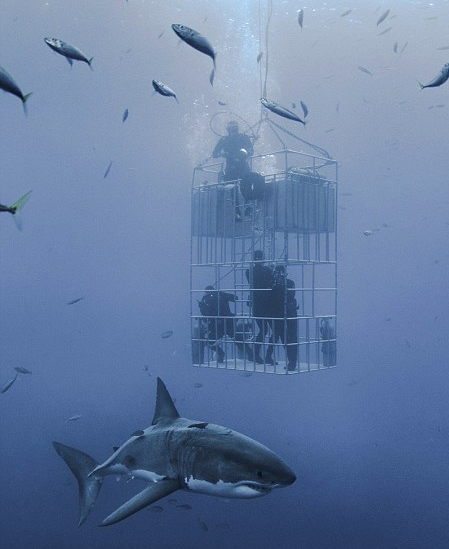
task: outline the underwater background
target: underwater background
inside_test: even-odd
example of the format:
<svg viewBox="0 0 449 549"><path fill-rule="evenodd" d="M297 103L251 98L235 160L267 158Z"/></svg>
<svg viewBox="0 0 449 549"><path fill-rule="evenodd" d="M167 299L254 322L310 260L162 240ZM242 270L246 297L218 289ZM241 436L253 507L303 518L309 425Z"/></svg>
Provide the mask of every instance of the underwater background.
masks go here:
<svg viewBox="0 0 449 549"><path fill-rule="evenodd" d="M269 31L267 97L287 107L304 100L310 112L306 128L285 120L281 123L303 138L327 150L339 163L338 252L338 363L336 369L290 376L239 373L191 367L189 286L190 266L190 189L193 168L209 156L217 138L209 124L215 113L219 127L236 114L252 125L260 118L260 81L269 5L265 0L95 0L2 0L0 7L0 62L29 97L27 117L17 97L0 93L0 203L9 205L30 189L34 189L21 214L22 232L7 212L0 217L0 381L3 386L21 368L30 369L0 396L0 506L2 547L10 549L56 547L63 549L211 548L357 548L436 549L449 547L449 361L448 356L449 178L449 84L421 90L418 82L429 82L449 60L449 1L394 1L308 2L273 0ZM231 427L269 446L290 465L299 478L292 486L255 500L227 500L177 491L178 507L161 499L162 512L147 508L115 526L99 529L96 524L137 491L137 483L108 477L87 523L78 528L78 483L50 444L55 439L103 460L134 431L149 426L153 416L157 375L164 380L182 416ZM173 22L188 25L208 38L218 54L214 87L209 82L211 59L180 42L170 27ZM94 57L91 71L85 62L70 65L43 42L45 36L61 38ZM153 77L175 89L179 101L152 93ZM275 146L266 138L256 142L256 154ZM298 24L299 9L304 9L303 27ZM389 15L377 26L380 16L389 8Z"/></svg>

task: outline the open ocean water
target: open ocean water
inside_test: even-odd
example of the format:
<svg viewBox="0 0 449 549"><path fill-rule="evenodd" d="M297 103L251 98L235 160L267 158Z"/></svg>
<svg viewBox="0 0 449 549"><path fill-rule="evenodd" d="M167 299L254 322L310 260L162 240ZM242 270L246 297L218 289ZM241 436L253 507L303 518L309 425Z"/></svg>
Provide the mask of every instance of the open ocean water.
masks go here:
<svg viewBox="0 0 449 549"><path fill-rule="evenodd" d="M20 213L21 232L8 212L0 214L0 383L3 389L19 368L27 368L0 397L0 500L1 544L5 549L174 549L444 549L449 547L449 356L448 352L449 254L449 83L421 90L449 61L449 1L359 0L300 4L292 0L128 0L2 0L0 7L0 63L29 97L25 116L19 97L0 93L0 203L10 205L32 188L32 193ZM309 109L307 127L276 118L298 136L326 150L339 164L338 241L338 365L335 369L292 376L245 375L191 367L189 303L190 189L193 168L209 156L226 121L235 116L252 126L261 117L261 86L266 76L267 97L300 114L301 99ZM157 375L164 380L182 416L230 427L263 443L276 452L298 475L295 484L255 500L224 499L179 491L112 527L97 528L100 521L144 486L140 479L127 482L108 475L87 523L78 528L78 489L76 479L51 446L55 440L82 450L102 462L134 432L151 424L155 404ZM207 37L217 53L214 86L210 85L211 58L181 42L171 29L173 23L185 24ZM93 63L75 61L72 67L43 41L54 36L81 49ZM153 93L153 78L173 88L178 100ZM256 154L276 145L266 134L255 145Z"/></svg>

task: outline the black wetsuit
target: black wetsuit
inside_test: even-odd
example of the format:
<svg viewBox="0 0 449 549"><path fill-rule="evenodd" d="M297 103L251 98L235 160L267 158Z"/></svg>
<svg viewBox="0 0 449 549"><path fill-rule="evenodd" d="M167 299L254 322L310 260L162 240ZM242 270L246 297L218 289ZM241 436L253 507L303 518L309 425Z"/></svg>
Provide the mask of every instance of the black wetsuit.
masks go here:
<svg viewBox="0 0 449 549"><path fill-rule="evenodd" d="M253 155L253 146L249 137L244 134L232 134L221 138L216 145L213 151L212 156L215 158L222 156L226 158L226 166L224 176L224 181L231 181L242 178L250 169L247 161L248 157ZM243 149L249 154L246 155L240 151Z"/></svg>

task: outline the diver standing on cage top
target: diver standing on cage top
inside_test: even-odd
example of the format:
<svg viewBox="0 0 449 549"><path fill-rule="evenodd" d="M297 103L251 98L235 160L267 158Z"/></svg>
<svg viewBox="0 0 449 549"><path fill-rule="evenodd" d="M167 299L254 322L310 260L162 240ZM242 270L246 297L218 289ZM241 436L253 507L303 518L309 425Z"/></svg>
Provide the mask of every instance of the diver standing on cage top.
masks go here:
<svg viewBox="0 0 449 549"><path fill-rule="evenodd" d="M224 157L226 161L225 171L223 175L223 181L232 181L240 179L250 171L248 163L248 158L254 154L253 145L250 138L245 134L239 133L239 127L237 121L230 121L227 125L227 129L228 135L220 138L215 147L212 154L213 158Z"/></svg>
<svg viewBox="0 0 449 549"><path fill-rule="evenodd" d="M245 175L250 173L250 168L248 162L249 157L254 153L253 145L250 138L245 134L239 133L239 127L237 121L230 121L227 125L227 129L228 135L220 138L215 147L212 154L213 158L224 157L226 161L225 171L219 174L219 182L226 182L230 181L241 180ZM238 195L236 197L236 221L242 221L242 216L240 212L240 201ZM244 212L245 217L250 218L252 210L248 207Z"/></svg>

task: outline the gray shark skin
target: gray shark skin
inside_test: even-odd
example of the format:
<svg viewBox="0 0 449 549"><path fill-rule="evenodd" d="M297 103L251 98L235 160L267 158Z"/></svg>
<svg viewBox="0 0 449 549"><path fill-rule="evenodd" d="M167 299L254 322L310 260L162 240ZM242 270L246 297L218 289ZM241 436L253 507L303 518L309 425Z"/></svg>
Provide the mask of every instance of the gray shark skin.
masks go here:
<svg viewBox="0 0 449 549"><path fill-rule="evenodd" d="M90 456L78 450L57 442L53 442L55 450L64 460L77 479L79 487L79 527L86 520L100 491L104 477L111 474L143 479L148 482L148 486L113 512L101 522L100 527L117 523L158 500L178 490L182 490L228 498L254 498L269 494L275 488L291 485L296 479L295 474L276 454L263 445L248 437L225 427L180 417L162 379L157 378L157 391L156 406L152 425L141 431L137 431L106 460L100 464Z"/></svg>

